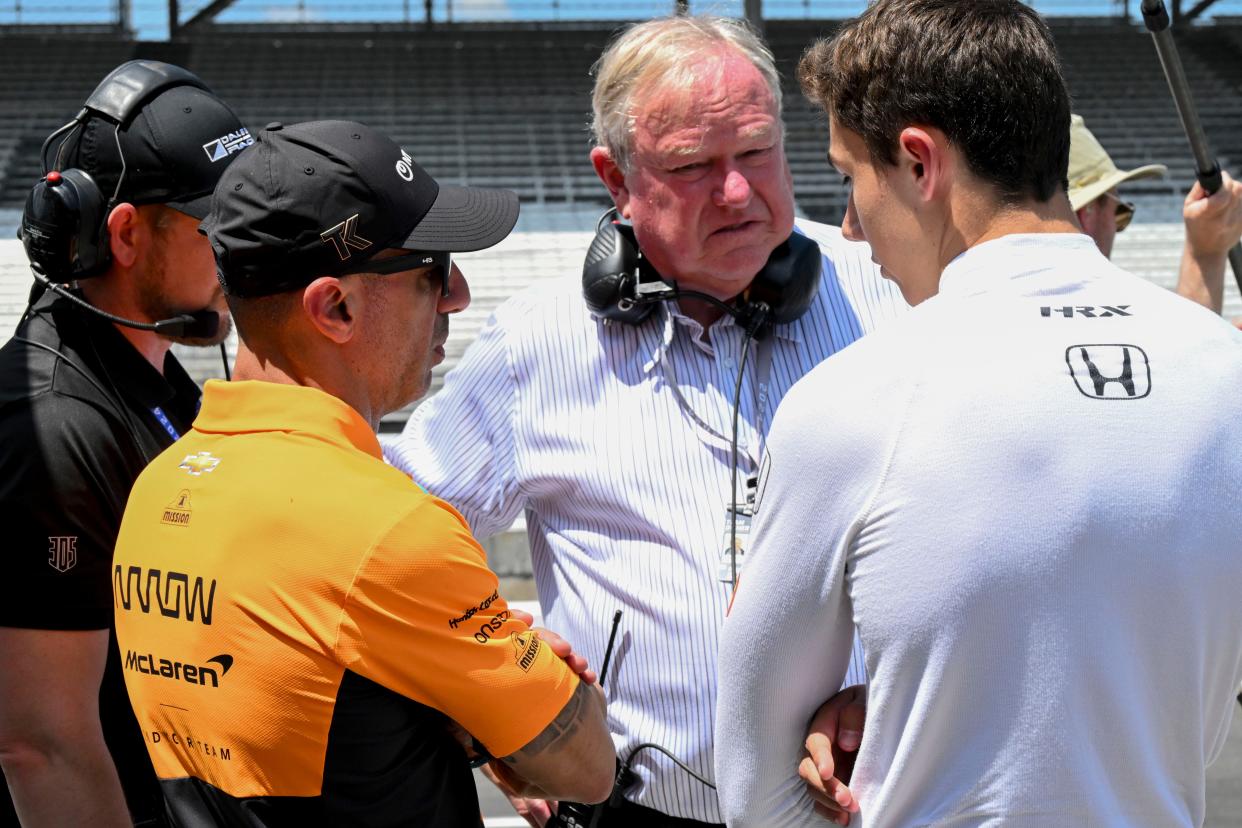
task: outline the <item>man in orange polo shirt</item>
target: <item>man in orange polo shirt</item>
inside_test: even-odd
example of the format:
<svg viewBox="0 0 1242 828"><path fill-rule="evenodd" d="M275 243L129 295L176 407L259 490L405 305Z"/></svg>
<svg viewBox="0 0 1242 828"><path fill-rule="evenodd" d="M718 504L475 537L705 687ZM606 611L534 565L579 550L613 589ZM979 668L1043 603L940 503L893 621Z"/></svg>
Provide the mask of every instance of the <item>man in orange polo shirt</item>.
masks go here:
<svg viewBox="0 0 1242 828"><path fill-rule="evenodd" d="M481 819L463 740L492 760L493 770L537 795L597 802L608 795L615 763L601 695L509 610L462 516L384 463L375 433L381 417L424 394L446 338L448 315L467 306L469 291L448 253L486 248L508 235L517 217L517 198L510 192L441 187L392 141L359 123L317 122L268 128L220 182L206 226L241 339L234 382L209 382L194 429L146 468L131 494L117 546L113 573L118 636L127 686L172 816L177 824L479 825Z"/></svg>

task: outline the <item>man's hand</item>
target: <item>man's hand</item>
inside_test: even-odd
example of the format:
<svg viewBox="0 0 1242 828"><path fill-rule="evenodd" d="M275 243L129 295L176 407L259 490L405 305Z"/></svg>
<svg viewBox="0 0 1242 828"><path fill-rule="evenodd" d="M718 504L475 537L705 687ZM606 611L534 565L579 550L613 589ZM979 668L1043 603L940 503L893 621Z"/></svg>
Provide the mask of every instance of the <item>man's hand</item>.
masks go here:
<svg viewBox="0 0 1242 828"><path fill-rule="evenodd" d="M479 769L506 797L517 814L527 821L532 828L544 828L556 810L557 802L550 800L526 797L519 794L518 787L524 788L527 784L516 779L512 772L503 762L493 761Z"/></svg>
<svg viewBox="0 0 1242 828"><path fill-rule="evenodd" d="M861 745L866 705L866 687L861 685L855 685L839 692L820 707L810 722L805 747L808 754L799 765L799 775L806 783L817 813L838 825L849 825L850 814L859 811L858 804L848 787L857 751Z"/></svg>
<svg viewBox="0 0 1242 828"><path fill-rule="evenodd" d="M1242 238L1242 183L1232 179L1227 172L1222 172L1222 187L1209 197L1197 180L1185 199L1183 213L1186 229L1187 252L1195 257L1222 256Z"/></svg>
<svg viewBox="0 0 1242 828"><path fill-rule="evenodd" d="M558 804L555 800L548 799L526 781L519 779L504 762L492 761L480 770L507 798L517 814L523 818L534 828L544 828L556 811ZM544 628L533 628L534 617L525 611L510 607L513 617L528 625L552 651L586 684L595 684L597 680L595 672L589 668L587 660L574 652L571 644L560 635Z"/></svg>
<svg viewBox="0 0 1242 828"><path fill-rule="evenodd" d="M511 607L510 611L515 619L522 621L536 633L540 639L547 644L554 654L561 658L582 681L588 684L595 684L597 680L595 672L589 668L587 660L574 652L571 644L560 635L545 628L533 628L534 617L525 611Z"/></svg>
<svg viewBox="0 0 1242 828"><path fill-rule="evenodd" d="M1242 184L1234 180L1226 173L1222 172L1222 187L1209 197L1198 182L1194 184L1184 203L1183 215L1186 227L1186 240L1178 277L1177 293L1200 304L1217 313L1221 312L1223 306L1224 284L1228 252L1242 237ZM1232 323L1242 329L1242 320L1234 319Z"/></svg>

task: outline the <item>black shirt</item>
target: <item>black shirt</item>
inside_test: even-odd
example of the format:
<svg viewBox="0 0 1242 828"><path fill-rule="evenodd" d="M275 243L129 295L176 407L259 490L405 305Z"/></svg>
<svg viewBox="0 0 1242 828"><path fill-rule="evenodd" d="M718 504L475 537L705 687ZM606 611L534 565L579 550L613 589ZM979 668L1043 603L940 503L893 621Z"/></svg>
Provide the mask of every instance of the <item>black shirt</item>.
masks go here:
<svg viewBox="0 0 1242 828"><path fill-rule="evenodd" d="M7 532L3 550L4 577L0 579L0 626L54 630L112 630L111 564L113 549L130 489L144 466L192 424L201 392L170 352L166 357L162 377L112 324L50 293L42 298L0 351L0 519ZM154 773L126 694L113 633L99 700L104 735L118 770L132 816L138 822L156 818L163 812ZM0 777L0 824L15 821L6 783Z"/></svg>

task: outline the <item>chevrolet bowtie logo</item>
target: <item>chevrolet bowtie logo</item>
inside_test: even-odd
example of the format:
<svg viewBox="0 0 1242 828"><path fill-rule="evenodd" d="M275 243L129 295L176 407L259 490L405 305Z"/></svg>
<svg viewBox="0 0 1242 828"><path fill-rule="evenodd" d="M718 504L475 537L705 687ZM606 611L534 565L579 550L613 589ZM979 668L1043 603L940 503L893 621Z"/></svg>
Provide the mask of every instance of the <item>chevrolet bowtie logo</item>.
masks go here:
<svg viewBox="0 0 1242 828"><path fill-rule="evenodd" d="M352 255L350 248L364 250L371 246L372 242L358 235L356 226L359 218L359 214L354 214L342 222L322 232L320 237L324 243L332 243L341 261L348 261Z"/></svg>
<svg viewBox="0 0 1242 828"><path fill-rule="evenodd" d="M192 476L201 476L202 474L211 472L219 465L220 459L212 456L209 452L203 451L196 454L187 455L180 464L178 468L186 471Z"/></svg>

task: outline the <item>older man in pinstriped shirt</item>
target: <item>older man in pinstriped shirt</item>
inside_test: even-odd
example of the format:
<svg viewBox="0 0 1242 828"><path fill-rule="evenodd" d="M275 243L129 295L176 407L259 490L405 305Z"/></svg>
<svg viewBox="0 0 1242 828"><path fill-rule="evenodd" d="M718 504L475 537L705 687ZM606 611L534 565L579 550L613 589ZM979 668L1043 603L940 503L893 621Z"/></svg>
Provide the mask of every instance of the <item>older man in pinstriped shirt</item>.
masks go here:
<svg viewBox="0 0 1242 828"><path fill-rule="evenodd" d="M657 743L707 780L712 777L717 639L733 587L720 576L726 504L730 501L732 401L745 333L732 317L701 301L669 302L637 325L605 324L584 305L577 273L517 296L500 307L436 396L417 410L388 459L462 512L480 538L503 530L525 511L539 596L550 627L564 634L593 664L601 662L614 610L625 610L608 679L609 722L620 758L629 760L639 743ZM823 256L818 292L804 316L773 328L767 358L750 360L742 378L738 455L741 480L757 473L764 434L782 394L816 364L907 307L894 286L881 278L866 246L843 240L839 229L795 219L791 177L783 148L779 80L769 51L742 23L718 18L682 17L645 22L627 31L605 52L596 69L593 165L653 267L680 285L727 301L746 290L773 250L794 230L818 242ZM715 791L654 749L632 756L637 778L598 823L603 826L683 826L721 822ZM548 812L535 809L528 819L541 825Z"/></svg>

